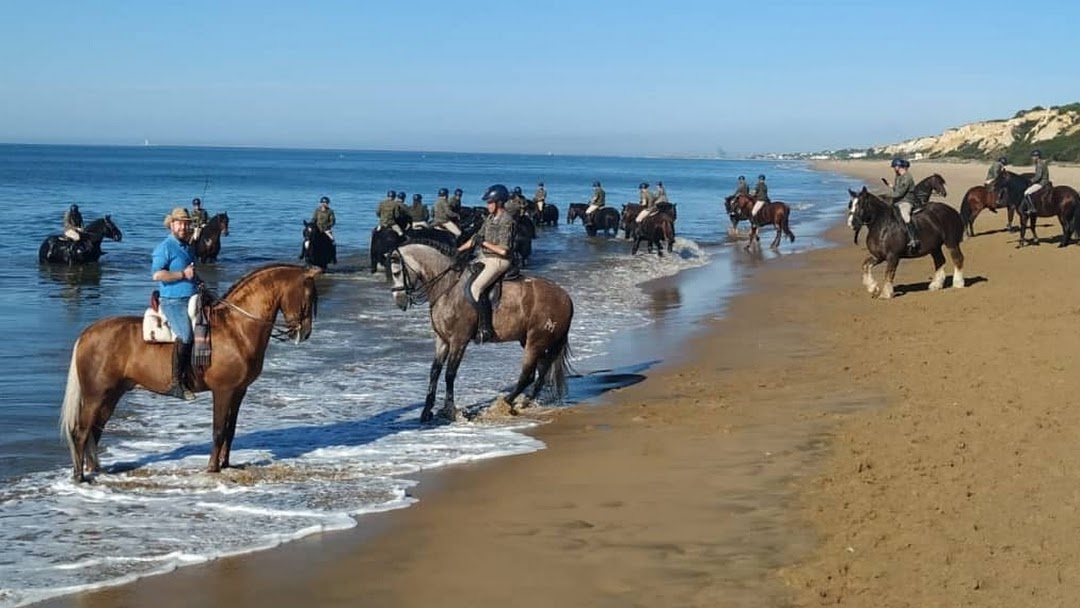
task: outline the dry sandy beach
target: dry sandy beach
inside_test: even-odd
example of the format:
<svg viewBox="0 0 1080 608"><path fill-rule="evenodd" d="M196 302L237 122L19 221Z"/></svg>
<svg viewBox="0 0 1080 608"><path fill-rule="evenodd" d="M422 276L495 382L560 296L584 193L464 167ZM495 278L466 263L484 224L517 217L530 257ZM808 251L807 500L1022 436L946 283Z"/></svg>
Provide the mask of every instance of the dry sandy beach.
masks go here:
<svg viewBox="0 0 1080 608"><path fill-rule="evenodd" d="M1014 235L1002 232L1004 216L983 214L976 223L981 236L963 242L969 288L926 292L932 269L929 258L902 261L897 277L900 296L890 301L872 300L860 283L865 248L853 246L846 227L832 231L836 247L754 265L746 294L736 297L722 320L704 324L681 358L655 370L640 384L609 394L599 406L570 408L536 432L549 450L445 471L416 491L421 503L404 511L369 518L361 532L337 533L304 540L273 551L196 566L119 588L52 601L56 606L653 606L1067 606L1080 596L1080 543L1075 542L1080 494L1080 408L1074 407L1075 349L1080 310L1076 247L1060 250L1052 243L1017 251ZM936 171L945 177L954 207L968 187L982 182L986 165L916 162L912 169L916 180ZM852 188L890 174L887 162L822 163L819 168L852 175ZM1080 169L1050 168L1055 181L1080 186ZM1057 237L1056 221L1041 221L1043 238Z"/></svg>

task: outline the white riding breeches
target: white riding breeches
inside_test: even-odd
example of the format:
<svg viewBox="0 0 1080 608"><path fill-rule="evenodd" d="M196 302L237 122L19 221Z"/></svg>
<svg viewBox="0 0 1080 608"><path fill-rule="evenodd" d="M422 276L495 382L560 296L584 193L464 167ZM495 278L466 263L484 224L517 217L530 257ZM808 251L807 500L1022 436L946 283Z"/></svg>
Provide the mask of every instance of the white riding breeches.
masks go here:
<svg viewBox="0 0 1080 608"><path fill-rule="evenodd" d="M511 267L511 260L492 256L485 256L480 259L484 267L477 277L475 278L470 286L470 292L474 300L479 300L481 294Z"/></svg>
<svg viewBox="0 0 1080 608"><path fill-rule="evenodd" d="M761 210L764 206L766 202L763 200L756 200L752 208L751 213L751 219L753 219Z"/></svg>
<svg viewBox="0 0 1080 608"><path fill-rule="evenodd" d="M911 218L912 204L908 202L897 202L896 205L904 222L909 223L911 222Z"/></svg>
<svg viewBox="0 0 1080 608"><path fill-rule="evenodd" d="M456 237L460 237L462 233L461 229L453 222L448 221L441 224L436 227L440 228L452 234Z"/></svg>
<svg viewBox="0 0 1080 608"><path fill-rule="evenodd" d="M1024 195L1028 196L1034 194L1039 191L1043 188L1043 184L1033 184L1024 190Z"/></svg>
<svg viewBox="0 0 1080 608"><path fill-rule="evenodd" d="M427 222L419 221L421 222L412 222L410 226L413 229L427 228L428 226Z"/></svg>
<svg viewBox="0 0 1080 608"><path fill-rule="evenodd" d="M73 241L77 241L81 240L81 235L79 231L74 229L67 229L63 232L64 236Z"/></svg>
<svg viewBox="0 0 1080 608"><path fill-rule="evenodd" d="M598 210L601 207L595 204L590 204L586 209L585 214L586 216L590 216Z"/></svg>
<svg viewBox="0 0 1080 608"><path fill-rule="evenodd" d="M635 218L635 222L639 224L644 221L644 219L651 215L655 212L653 208L649 207L641 210Z"/></svg>

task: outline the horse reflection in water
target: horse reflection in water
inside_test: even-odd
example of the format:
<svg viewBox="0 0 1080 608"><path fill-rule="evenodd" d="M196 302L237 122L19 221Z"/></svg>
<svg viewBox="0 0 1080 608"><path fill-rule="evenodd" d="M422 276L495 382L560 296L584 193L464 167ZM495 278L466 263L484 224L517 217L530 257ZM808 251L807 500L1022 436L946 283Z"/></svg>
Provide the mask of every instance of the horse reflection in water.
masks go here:
<svg viewBox="0 0 1080 608"><path fill-rule="evenodd" d="M892 297L894 276L901 258L915 258L931 255L936 273L929 285L929 290L937 290L945 286L945 257L941 247L947 248L954 265L953 288L965 287L963 272L964 257L960 247L964 231L964 227L958 212L948 205L935 202L928 203L910 217L918 233L919 246L917 250L909 250L906 226L892 205L882 200L863 187L859 192L848 190L851 197L848 222L853 229L857 223L868 226L866 245L870 254L863 262L863 283L873 296L887 299ZM887 263L884 285L879 287L872 275L872 268L883 261Z"/></svg>
<svg viewBox="0 0 1080 608"><path fill-rule="evenodd" d="M438 383L444 364L446 389L444 405L438 415L449 420L458 418L454 399L454 381L466 348L477 332L478 316L466 299L465 288L469 273L454 266L454 250L441 243L417 241L404 243L389 256L392 281L391 293L398 307L406 311L410 305L427 300L430 305L430 317L435 336L435 355L430 372L428 389L421 418L424 422L432 420ZM573 303L566 291L551 281L537 277L527 277L519 280L503 282L500 301L494 309L492 318L496 342L518 341L525 349L520 376L507 399L511 404L511 413L518 413L517 398L532 384L529 399L535 400L544 387L551 387L559 398L565 395L569 352L568 335L573 315Z"/></svg>
<svg viewBox="0 0 1080 608"><path fill-rule="evenodd" d="M213 353L209 366L188 375L194 392L211 391L213 395L213 436L208 472L216 472L228 466L240 405L250 385L260 375L269 341L274 336L302 341L310 336L317 307L316 276L322 271L292 265L274 264L254 271L242 278L219 300L211 306L208 316L212 333ZM172 343L148 343L143 340L142 316L118 316L102 319L92 324L81 333L73 348L60 420L61 431L69 446L75 482L84 481L84 471L97 472L100 468L97 447L106 424L122 396L137 386L163 395L172 383ZM277 330L275 323L279 313L284 317L285 327Z"/></svg>

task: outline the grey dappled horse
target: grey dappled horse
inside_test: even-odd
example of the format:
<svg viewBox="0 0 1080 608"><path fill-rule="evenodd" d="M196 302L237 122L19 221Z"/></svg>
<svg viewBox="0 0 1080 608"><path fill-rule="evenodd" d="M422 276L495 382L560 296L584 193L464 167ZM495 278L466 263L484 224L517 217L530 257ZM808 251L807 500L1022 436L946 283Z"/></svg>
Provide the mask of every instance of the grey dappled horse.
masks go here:
<svg viewBox="0 0 1080 608"><path fill-rule="evenodd" d="M457 418L453 392L457 371L469 343L477 333L478 315L466 298L465 288L469 273L454 266L454 250L440 243L417 241L403 244L389 255L393 298L398 307L406 311L411 304L427 301L430 305L430 317L435 336L435 355L430 371L429 384L421 420L430 422L442 367L446 364L446 396L439 415L452 421ZM534 400L544 386L551 386L560 398L565 394L569 352L568 334L573 314L573 303L566 291L551 281L537 277L526 277L519 280L503 282L500 300L493 312L494 342L518 341L525 349L519 380L506 399L511 405L511 413L517 414L515 401L532 382L533 386L529 398Z"/></svg>

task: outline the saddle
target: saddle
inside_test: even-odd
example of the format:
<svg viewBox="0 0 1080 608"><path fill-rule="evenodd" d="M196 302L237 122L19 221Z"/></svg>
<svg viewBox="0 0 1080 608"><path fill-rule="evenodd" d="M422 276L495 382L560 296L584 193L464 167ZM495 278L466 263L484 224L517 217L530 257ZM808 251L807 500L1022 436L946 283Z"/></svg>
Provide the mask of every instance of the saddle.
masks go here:
<svg viewBox="0 0 1080 608"><path fill-rule="evenodd" d="M504 282L522 280L525 276L521 274L520 263L520 257L515 252L512 262L511 267L494 283L487 289L487 294L492 306L492 311L496 310L501 299L502 286ZM471 286L473 282L484 268L483 262L472 262L468 269L468 277L465 284L465 289L467 294L471 293Z"/></svg>

